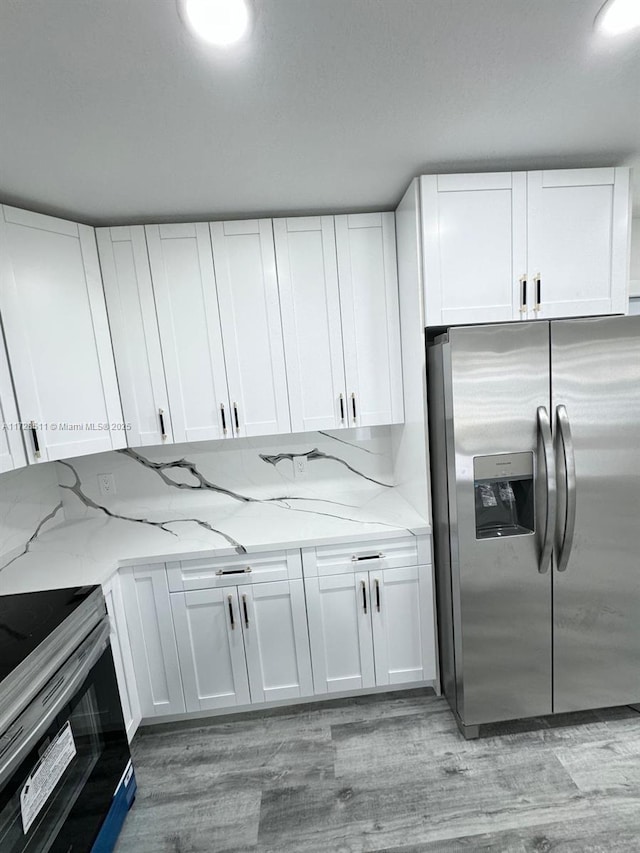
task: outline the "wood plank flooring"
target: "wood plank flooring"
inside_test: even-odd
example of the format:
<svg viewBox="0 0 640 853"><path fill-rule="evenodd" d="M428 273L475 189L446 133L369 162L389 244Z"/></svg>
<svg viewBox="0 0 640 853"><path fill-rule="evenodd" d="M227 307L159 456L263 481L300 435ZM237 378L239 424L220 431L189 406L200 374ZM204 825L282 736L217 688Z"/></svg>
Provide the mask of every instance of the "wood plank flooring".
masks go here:
<svg viewBox="0 0 640 853"><path fill-rule="evenodd" d="M425 853L456 851L526 853L613 853L640 850L640 715L628 707L512 724L491 730L490 736L466 743L459 734L445 701L426 689L304 706L268 715L250 715L216 722L145 728L136 736L132 749L139 787L138 798L125 824L116 853Z"/></svg>

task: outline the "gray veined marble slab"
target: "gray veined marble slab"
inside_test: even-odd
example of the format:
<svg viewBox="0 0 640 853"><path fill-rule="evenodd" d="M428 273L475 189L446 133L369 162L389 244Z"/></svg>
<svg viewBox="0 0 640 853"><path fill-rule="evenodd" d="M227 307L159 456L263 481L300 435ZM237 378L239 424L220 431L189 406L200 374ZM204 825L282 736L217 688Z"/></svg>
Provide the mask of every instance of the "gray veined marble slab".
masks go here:
<svg viewBox="0 0 640 853"><path fill-rule="evenodd" d="M329 437L316 434L332 451L318 450L310 464L321 473L300 482L280 470L290 462L286 457L276 464L260 458L264 445L244 441L244 450L225 453L203 450L198 446L168 447L103 454L56 463L59 474L56 504L37 504L38 515L32 514L13 535L22 544L0 557L0 594L91 583L103 583L119 566L155 562L343 542L374 541L391 536L430 533L427 523L384 478L390 476L390 460L377 449L367 453L347 442L339 454L334 448L343 446ZM98 492L98 472L112 471L117 485L116 493L105 497ZM290 455L306 446L304 436L289 436L283 454ZM268 448L283 448L283 438ZM56 507L62 494L63 508ZM192 449L194 456L181 453Z"/></svg>

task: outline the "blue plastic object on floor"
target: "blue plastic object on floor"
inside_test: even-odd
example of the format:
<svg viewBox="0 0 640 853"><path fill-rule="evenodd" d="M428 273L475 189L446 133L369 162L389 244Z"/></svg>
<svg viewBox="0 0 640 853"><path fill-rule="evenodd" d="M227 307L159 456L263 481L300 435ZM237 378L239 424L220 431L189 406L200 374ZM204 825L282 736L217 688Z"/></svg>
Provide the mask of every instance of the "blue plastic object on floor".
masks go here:
<svg viewBox="0 0 640 853"><path fill-rule="evenodd" d="M114 795L111 806L92 848L90 853L112 853L129 810L135 798L137 787L136 780L132 764L130 760Z"/></svg>

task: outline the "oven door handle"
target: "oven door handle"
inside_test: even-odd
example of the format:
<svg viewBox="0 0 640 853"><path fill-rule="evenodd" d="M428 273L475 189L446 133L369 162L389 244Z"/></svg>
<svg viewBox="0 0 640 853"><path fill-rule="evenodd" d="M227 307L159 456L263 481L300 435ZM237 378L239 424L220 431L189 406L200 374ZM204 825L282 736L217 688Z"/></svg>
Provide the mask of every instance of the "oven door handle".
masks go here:
<svg viewBox="0 0 640 853"><path fill-rule="evenodd" d="M6 731L0 739L0 789L15 770L33 748L39 739L82 684L109 644L110 624L107 616L103 620L76 650L67 664L62 667Z"/></svg>

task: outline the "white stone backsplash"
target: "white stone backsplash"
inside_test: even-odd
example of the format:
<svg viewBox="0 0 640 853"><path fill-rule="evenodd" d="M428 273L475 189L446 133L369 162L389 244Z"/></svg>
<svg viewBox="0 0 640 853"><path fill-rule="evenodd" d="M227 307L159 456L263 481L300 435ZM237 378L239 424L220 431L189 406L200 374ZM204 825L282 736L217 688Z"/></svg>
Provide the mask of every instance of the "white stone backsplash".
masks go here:
<svg viewBox="0 0 640 853"><path fill-rule="evenodd" d="M252 509L250 515L257 522L280 512L290 513L301 522L314 516L360 522L367 519L361 510L393 486L390 427L377 427L328 433L312 433L142 448L91 455L54 463L45 463L0 475L0 530L1 566L8 566L30 551L38 537L58 524L84 519L114 518L158 528L168 523L173 531L195 528L217 543L221 537L236 548L239 533L232 523L239 510ZM100 494L98 474L112 473L116 487L113 495ZM304 475L294 476L294 456L305 459Z"/></svg>

